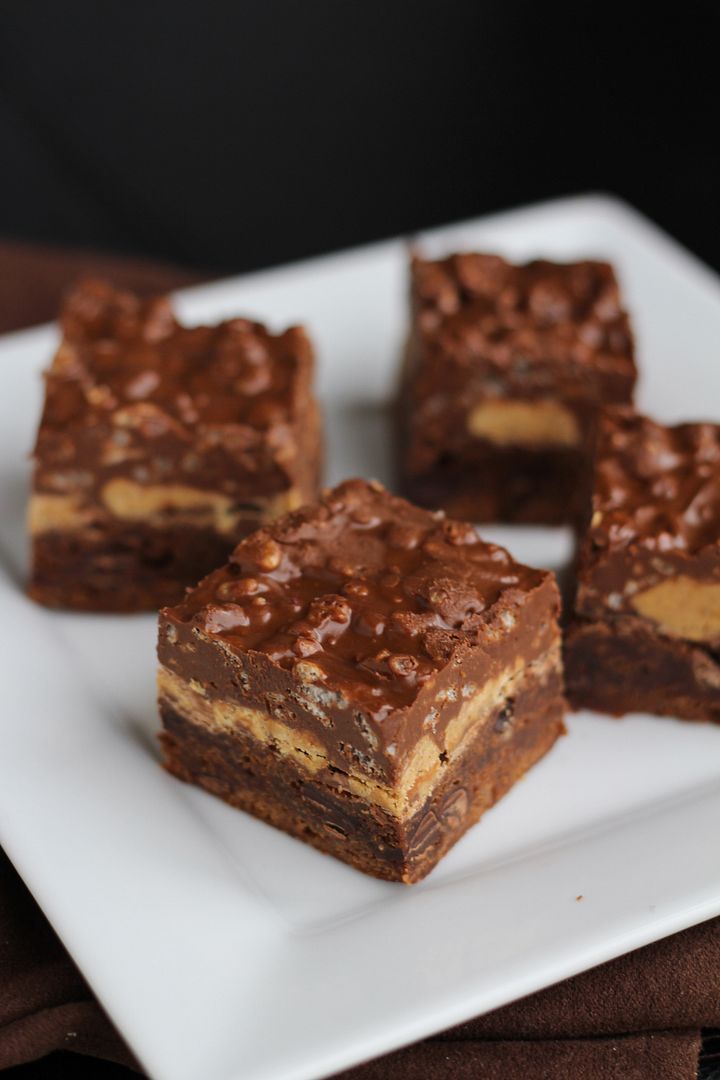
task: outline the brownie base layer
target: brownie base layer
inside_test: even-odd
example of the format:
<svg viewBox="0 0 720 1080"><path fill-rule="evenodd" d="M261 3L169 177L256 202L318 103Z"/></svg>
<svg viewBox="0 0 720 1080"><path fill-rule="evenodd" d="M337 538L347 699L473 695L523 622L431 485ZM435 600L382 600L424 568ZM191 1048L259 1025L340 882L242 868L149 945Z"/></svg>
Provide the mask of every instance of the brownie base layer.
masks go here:
<svg viewBox="0 0 720 1080"><path fill-rule="evenodd" d="M470 826L546 753L564 730L560 677L556 672L544 684L529 688L520 702L509 702L494 715L459 760L446 766L430 797L408 819L399 819L383 808L339 786L337 769L331 766L311 775L287 758L238 729L231 734L211 731L181 715L166 702L160 702L164 730L161 737L167 769L182 780L197 784L235 806L375 877L410 884L423 878Z"/></svg>
<svg viewBox="0 0 720 1080"><path fill-rule="evenodd" d="M451 517L479 522L498 522L553 525L579 522L583 515L589 479L587 455L578 450L529 450L517 448L488 448L486 454L476 454L464 461L456 459L423 474L410 475L406 472L400 479L401 492L411 500L430 509L444 509Z"/></svg>
<svg viewBox="0 0 720 1080"><path fill-rule="evenodd" d="M577 620L569 625L565 638L564 659L567 697L573 709L587 708L619 716L632 712L646 712L689 720L720 722L720 655L703 646L662 636L640 619L628 618L606 623Z"/></svg>
<svg viewBox="0 0 720 1080"><path fill-rule="evenodd" d="M92 536L66 531L45 532L36 536L33 542L33 569L28 591L32 599L47 606L91 611L128 612L157 609L180 601L186 588L226 561L239 538L223 536L211 529L185 525L168 528L156 528L139 526L104 530ZM247 533L257 527L258 521L247 521Z"/></svg>

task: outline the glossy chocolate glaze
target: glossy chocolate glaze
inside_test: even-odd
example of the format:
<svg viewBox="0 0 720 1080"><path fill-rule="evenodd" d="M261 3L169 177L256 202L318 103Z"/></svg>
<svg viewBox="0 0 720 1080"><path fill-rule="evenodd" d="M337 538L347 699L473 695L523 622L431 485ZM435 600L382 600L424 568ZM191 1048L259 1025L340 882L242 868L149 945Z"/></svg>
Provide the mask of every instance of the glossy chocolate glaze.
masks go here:
<svg viewBox="0 0 720 1080"><path fill-rule="evenodd" d="M720 537L720 426L712 423L686 423L670 427L664 426L627 408L616 408L605 413L601 422L596 459L593 498L593 516L588 535L595 548L615 549L637 543L660 553L678 549L693 555L706 546L717 544Z"/></svg>
<svg viewBox="0 0 720 1080"><path fill-rule="evenodd" d="M67 298L60 318L62 342L46 380L46 402L36 448L36 490L51 492L79 489L89 493L114 475L129 476L140 484L177 483L240 495L282 491L304 467L298 460L299 421L311 408L312 349L302 328L293 328L275 336L260 324L246 319L232 319L215 326L183 327L176 319L167 298L143 299L96 280L79 284Z"/></svg>
<svg viewBox="0 0 720 1080"><path fill-rule="evenodd" d="M516 564L504 549L482 542L470 525L445 520L391 495L378 484L353 479L328 492L316 506L306 508L264 528L237 545L229 565L210 575L178 605L161 613L160 661L182 677L200 680L210 694L270 709L280 694L283 722L313 729L323 739L328 759L342 767L346 750L370 773L393 776L424 733L442 745L442 734L468 695L489 679L498 679L518 661L537 659L557 641L558 592L551 574Z"/></svg>
<svg viewBox="0 0 720 1080"><path fill-rule="evenodd" d="M363 481L349 481L325 496L317 508L302 510L255 533L236 547L228 566L205 580L175 611L183 619L192 619L201 629L237 652L261 651L282 668L304 671L310 664L334 681L353 684L353 693L369 705L380 696L386 704L399 708L412 702L422 684L444 665L459 644L476 644L544 578L543 573L515 563L504 549L481 541L472 526L437 518Z"/></svg>
<svg viewBox="0 0 720 1080"><path fill-rule="evenodd" d="M720 426L709 423L687 423L669 427L661 425L625 406L604 410L599 424L590 520L580 548L576 608L584 616L595 617L605 611L612 615L632 611L632 597L662 581L681 574L699 580L720 580Z"/></svg>
<svg viewBox="0 0 720 1080"><path fill-rule="evenodd" d="M633 374L632 341L628 318L622 308L618 285L611 265L591 260L565 264L539 260L516 266L495 255L464 253L436 261L413 260L411 270L415 315L424 337L436 341L446 356L470 364L481 355L500 367L507 367L521 359L530 365L535 361L564 360L583 367L600 368Z"/></svg>

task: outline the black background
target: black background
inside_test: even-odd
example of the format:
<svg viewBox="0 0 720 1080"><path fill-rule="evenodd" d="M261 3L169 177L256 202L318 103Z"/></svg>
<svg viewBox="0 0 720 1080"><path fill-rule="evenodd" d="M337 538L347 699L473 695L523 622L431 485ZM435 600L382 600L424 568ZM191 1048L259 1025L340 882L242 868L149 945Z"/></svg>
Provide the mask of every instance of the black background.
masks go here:
<svg viewBox="0 0 720 1080"><path fill-rule="evenodd" d="M716 0L689 0L663 15L666 5L434 0L238 0L234 3L98 2L41 3L32 0L0 7L0 235L149 254L201 267L244 270L559 194L596 190L615 192L635 204L711 263L720 266L719 187L713 159L718 153L718 7Z"/></svg>

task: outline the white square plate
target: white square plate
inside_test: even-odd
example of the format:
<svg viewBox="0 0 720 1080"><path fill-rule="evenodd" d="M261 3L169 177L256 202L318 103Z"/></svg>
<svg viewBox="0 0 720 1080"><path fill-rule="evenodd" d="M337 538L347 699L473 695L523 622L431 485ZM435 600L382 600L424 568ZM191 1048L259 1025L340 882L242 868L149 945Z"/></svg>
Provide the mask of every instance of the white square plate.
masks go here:
<svg viewBox="0 0 720 1080"><path fill-rule="evenodd" d="M43 327L0 341L0 578L3 700L0 721L0 839L113 1018L151 1075L162 1080L294 1080L321 1076L447 1027L720 912L720 728L638 716L619 722L587 714L571 717L569 736L463 839L426 881L410 889L377 882L169 777L158 766L154 696L154 618L50 614L24 599L25 549L23 525L30 448L41 403L40 371L50 358L56 333ZM617 265L636 326L642 372L640 403L664 419L720 417L720 285L712 274L632 210L609 198L583 196L435 231L422 239L426 250L489 249L515 257L607 257ZM399 240L185 292L179 299L182 316L199 322L233 314L254 314L277 326L304 320L319 346L320 391L328 416L330 481L354 474L389 477L383 404L390 392L405 319L406 249ZM525 561L557 566L568 556L569 536L561 530L486 529Z"/></svg>

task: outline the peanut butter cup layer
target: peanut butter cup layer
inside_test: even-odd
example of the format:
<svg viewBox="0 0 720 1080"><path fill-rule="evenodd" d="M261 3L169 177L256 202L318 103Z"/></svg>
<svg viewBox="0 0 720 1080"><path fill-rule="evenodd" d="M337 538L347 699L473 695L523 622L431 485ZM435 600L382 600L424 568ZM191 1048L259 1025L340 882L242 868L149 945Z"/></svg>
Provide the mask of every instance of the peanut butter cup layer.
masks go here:
<svg viewBox="0 0 720 1080"><path fill-rule="evenodd" d="M355 480L326 493L319 502L272 523L239 543L227 565L207 576L179 605L161 612L159 689L166 763L171 771L220 795L228 801L375 876L412 883L425 875L445 852L553 743L562 729L563 707L557 589L552 575L515 563L504 549L482 542L472 527L417 508L372 483Z"/></svg>
<svg viewBox="0 0 720 1080"><path fill-rule="evenodd" d="M579 549L576 593L566 647L569 695L573 703L620 714L632 711L647 711L692 719L720 720L720 427L706 422L664 426L627 408L607 409L600 422L591 503Z"/></svg>
<svg viewBox="0 0 720 1080"><path fill-rule="evenodd" d="M516 266L493 254L461 254L435 261L414 258L411 265L411 323L398 399L399 469L404 491L418 502L478 521L500 520L545 523L574 521L583 508L597 409L603 404L631 402L636 375L632 334L612 266L595 260L564 264L540 260Z"/></svg>
<svg viewBox="0 0 720 1080"><path fill-rule="evenodd" d="M215 326L183 327L165 298L144 299L93 280L76 286L67 299L60 318L61 343L46 378L46 398L35 450L35 469L29 517L34 559L29 593L37 600L50 605L102 610L135 610L158 607L180 597L184 589L226 559L239 539L262 523L315 496L321 451L319 414L312 395L313 358L310 343L301 327L275 335L258 323L238 317Z"/></svg>

